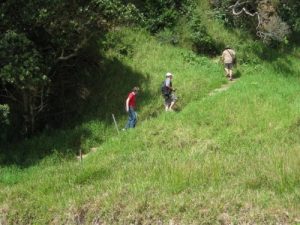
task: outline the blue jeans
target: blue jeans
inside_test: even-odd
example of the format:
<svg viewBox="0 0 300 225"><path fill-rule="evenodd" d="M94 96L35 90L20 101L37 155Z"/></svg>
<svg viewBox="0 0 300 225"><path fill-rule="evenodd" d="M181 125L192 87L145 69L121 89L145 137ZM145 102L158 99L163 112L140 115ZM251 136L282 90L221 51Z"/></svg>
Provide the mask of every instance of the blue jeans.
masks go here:
<svg viewBox="0 0 300 225"><path fill-rule="evenodd" d="M125 127L126 129L130 128L134 128L136 126L137 120L137 114L132 107L129 107L129 113L128 111L129 118L128 116L128 121Z"/></svg>

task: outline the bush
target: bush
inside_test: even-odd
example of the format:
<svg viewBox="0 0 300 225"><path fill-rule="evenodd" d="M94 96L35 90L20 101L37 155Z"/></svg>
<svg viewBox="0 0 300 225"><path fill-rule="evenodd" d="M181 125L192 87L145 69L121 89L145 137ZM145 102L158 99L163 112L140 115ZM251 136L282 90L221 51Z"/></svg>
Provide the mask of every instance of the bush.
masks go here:
<svg viewBox="0 0 300 225"><path fill-rule="evenodd" d="M159 32L156 36L159 42L162 43L167 44L171 44L175 45L179 43L179 39L180 39L179 35L178 35L170 29L164 29L163 31Z"/></svg>
<svg viewBox="0 0 300 225"><path fill-rule="evenodd" d="M140 12L143 14L144 20L139 23L144 26L152 33L156 33L166 28L170 28L174 26L179 17L185 10L190 3L190 0L184 0L180 1L176 0L167 0L163 1L159 0L148 0L144 1L133 1L135 5L139 8Z"/></svg>
<svg viewBox="0 0 300 225"><path fill-rule="evenodd" d="M6 141L8 133L9 125L9 114L10 110L8 105L6 104L4 105L0 104L0 127L1 131L0 138L1 143L2 141Z"/></svg>
<svg viewBox="0 0 300 225"><path fill-rule="evenodd" d="M219 54L219 49L220 49L224 48L219 46L218 45L212 37L208 34L207 29L201 22L202 21L198 18L197 18L193 20L191 24L191 28L192 32L191 37L193 43L193 47L195 52L204 54L215 55Z"/></svg>

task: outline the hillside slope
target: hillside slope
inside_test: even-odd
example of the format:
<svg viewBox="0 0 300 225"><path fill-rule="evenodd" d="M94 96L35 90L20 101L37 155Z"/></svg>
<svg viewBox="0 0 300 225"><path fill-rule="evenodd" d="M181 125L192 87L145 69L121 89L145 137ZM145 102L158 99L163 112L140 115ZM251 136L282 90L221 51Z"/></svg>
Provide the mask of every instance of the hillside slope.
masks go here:
<svg viewBox="0 0 300 225"><path fill-rule="evenodd" d="M236 224L298 224L300 217L300 84L300 69L295 56L281 56L271 62L261 62L253 64L243 64L239 69L240 78L227 90L211 96L210 92L227 82L223 74L222 66L216 60L198 56L187 50L161 44L144 32L120 30L123 44L127 46L128 54L123 54L117 49L108 52L106 57L118 60L145 78L145 82L140 83L143 91L138 100L140 120L137 128L110 138L97 146L97 152L89 154L82 163L75 160L67 160L55 154L24 170L13 167L1 168L0 183L0 224L216 224L220 221ZM178 89L179 101L177 113L164 113L159 91L159 87L166 71L175 73L174 84ZM89 130L92 138L98 134L100 127L96 126ZM121 71L116 68L109 72L115 74ZM122 116L120 122L125 123L126 116ZM123 84L115 80L116 87ZM98 144L95 138L92 144Z"/></svg>

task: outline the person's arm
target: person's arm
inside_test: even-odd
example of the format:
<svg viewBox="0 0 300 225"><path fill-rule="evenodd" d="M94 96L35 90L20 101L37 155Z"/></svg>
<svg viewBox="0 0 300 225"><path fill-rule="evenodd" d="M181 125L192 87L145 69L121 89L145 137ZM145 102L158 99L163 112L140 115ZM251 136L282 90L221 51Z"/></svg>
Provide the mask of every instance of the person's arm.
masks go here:
<svg viewBox="0 0 300 225"><path fill-rule="evenodd" d="M167 86L167 87L170 91L174 91L175 89L173 87Z"/></svg>
<svg viewBox="0 0 300 225"><path fill-rule="evenodd" d="M129 106L130 96L129 96L126 101L126 112L129 112Z"/></svg>

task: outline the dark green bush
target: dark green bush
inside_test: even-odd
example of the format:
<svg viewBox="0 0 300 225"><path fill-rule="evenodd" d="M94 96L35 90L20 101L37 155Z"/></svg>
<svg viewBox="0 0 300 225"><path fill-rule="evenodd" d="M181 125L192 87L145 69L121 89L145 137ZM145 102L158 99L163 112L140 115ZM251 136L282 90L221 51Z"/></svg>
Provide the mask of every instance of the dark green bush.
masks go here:
<svg viewBox="0 0 300 225"><path fill-rule="evenodd" d="M137 7L143 15L144 19L143 21L140 21L140 24L144 26L153 33L155 33L165 28L169 28L173 27L176 23L180 15L184 13L187 7L191 2L190 0L181 0L183 1L175 0L149 0L141 1L137 0L133 0L129 2L131 2L137 6Z"/></svg>
<svg viewBox="0 0 300 225"><path fill-rule="evenodd" d="M191 37L193 44L193 50L198 53L212 55L217 55L222 47L220 47L218 43L216 43L214 39L208 34L206 26L204 26L199 18L195 18L191 23L191 28L192 34L191 32Z"/></svg>
<svg viewBox="0 0 300 225"><path fill-rule="evenodd" d="M8 133L9 125L9 107L8 105L4 105L0 104L0 130L1 128L0 140L1 142L6 141Z"/></svg>

